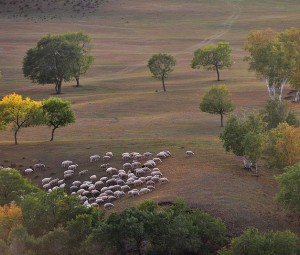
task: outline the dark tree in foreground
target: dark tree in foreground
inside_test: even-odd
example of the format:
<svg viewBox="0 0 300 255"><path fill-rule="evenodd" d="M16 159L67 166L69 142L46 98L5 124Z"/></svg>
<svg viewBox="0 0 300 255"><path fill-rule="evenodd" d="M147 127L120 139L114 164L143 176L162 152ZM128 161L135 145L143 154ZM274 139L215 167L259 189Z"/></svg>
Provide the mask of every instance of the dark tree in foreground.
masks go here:
<svg viewBox="0 0 300 255"><path fill-rule="evenodd" d="M200 48L194 52L194 57L191 65L193 69L202 67L207 70L215 70L217 73L217 80L220 81L220 75L219 70L223 69L228 68L232 65L232 60L231 62L230 55L232 50L227 42L219 42L217 46L213 44L209 44L208 46L201 48Z"/></svg>
<svg viewBox="0 0 300 255"><path fill-rule="evenodd" d="M43 108L44 116L44 121L46 125L52 128L51 138L50 141L53 141L54 137L54 133L56 129L62 127L66 126L75 122L75 116L70 106L70 102L64 100L59 98L58 98L51 97L44 101L43 100L42 110Z"/></svg>
<svg viewBox="0 0 300 255"><path fill-rule="evenodd" d="M167 54L159 53L160 54L155 54L149 59L148 63L148 67L155 78L162 81L163 89L165 93L166 91L165 84L165 80L168 76L173 70L174 65L175 67L176 62L175 58L172 56Z"/></svg>
<svg viewBox="0 0 300 255"><path fill-rule="evenodd" d="M221 127L223 127L223 117L225 114L233 111L234 107L232 103L230 98L230 94L226 86L224 85L217 85L219 86L214 86L204 95L200 104L200 107L201 111L213 114L217 114L220 115L221 119Z"/></svg>

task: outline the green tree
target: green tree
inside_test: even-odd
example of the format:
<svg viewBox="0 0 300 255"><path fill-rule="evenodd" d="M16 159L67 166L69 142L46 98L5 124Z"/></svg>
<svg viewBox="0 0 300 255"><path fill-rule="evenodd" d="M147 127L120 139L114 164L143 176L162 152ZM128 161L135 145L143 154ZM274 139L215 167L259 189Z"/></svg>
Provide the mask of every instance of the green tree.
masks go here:
<svg viewBox="0 0 300 255"><path fill-rule="evenodd" d="M218 45L210 44L208 46L201 48L197 49L194 53L194 57L191 65L193 69L202 67L207 70L215 70L217 73L217 80L220 81L220 77L219 70L224 70L222 69L229 68L232 64L232 62L230 56L232 50L228 42L218 42Z"/></svg>
<svg viewBox="0 0 300 255"><path fill-rule="evenodd" d="M290 110L289 110L287 102L281 102L277 99L273 100L268 100L266 104L262 110L260 112L265 122L268 124L267 127L269 130L277 127L279 123L286 122L290 125L295 126L299 126L300 124L300 123L295 114L295 113Z"/></svg>
<svg viewBox="0 0 300 255"><path fill-rule="evenodd" d="M260 30L251 32L248 37L245 44L245 50L249 52L250 55L244 58L249 64L249 71L255 71L258 78L265 80L270 98L273 100L276 98L281 102L283 89L286 84L290 81L296 66L297 49L294 42L293 42L287 37L282 35L282 33L277 33L270 29Z"/></svg>
<svg viewBox="0 0 300 255"><path fill-rule="evenodd" d="M2 169L0 172L0 205L8 204L9 203L13 201L17 203L19 203L24 195L29 194L33 192L37 192L39 189L30 183L28 179L23 177L22 176L19 172L19 171L12 169Z"/></svg>
<svg viewBox="0 0 300 255"><path fill-rule="evenodd" d="M279 185L279 190L280 190L276 197L276 200L282 204L288 209L293 211L299 214L300 212L300 198L299 193L300 195L300 162L299 162L295 164L296 165L286 167L281 175L275 177Z"/></svg>
<svg viewBox="0 0 300 255"><path fill-rule="evenodd" d="M289 231L285 231L281 232L280 231L274 232L272 231L264 233L260 233L257 228L247 228L242 235L233 239L232 240L229 248L224 248L217 254L222 255L284 255L297 255L297 247L298 237L293 233Z"/></svg>
<svg viewBox="0 0 300 255"><path fill-rule="evenodd" d="M157 79L162 81L163 89L165 93L166 91L165 84L165 80L172 71L173 71L173 67L175 66L176 62L175 58L172 56L167 54L159 53L160 54L155 54L149 59L148 63L148 67L154 78L158 78Z"/></svg>
<svg viewBox="0 0 300 255"><path fill-rule="evenodd" d="M221 118L221 127L223 127L223 115L225 114L233 111L234 107L232 103L230 98L230 94L226 86L224 85L216 85L218 86L214 86L204 95L200 104L200 107L201 111L206 112L213 114L219 114Z"/></svg>
<svg viewBox="0 0 300 255"><path fill-rule="evenodd" d="M25 77L30 79L33 82L40 84L55 84L55 90L57 94L61 94L61 87L63 81L69 81L74 75L74 63L80 58L81 54L81 49L77 44L71 43L62 36L60 35L48 35L38 41L37 46L28 50L23 60L23 73Z"/></svg>
<svg viewBox="0 0 300 255"><path fill-rule="evenodd" d="M71 33L67 33L62 35L62 37L72 44L76 45L75 46L80 48L80 54L78 54L72 63L71 70L72 74L76 81L78 88L80 85L80 76L86 73L90 67L94 60L94 58L90 55L91 45L91 37L86 34L82 32L75 32Z"/></svg>
<svg viewBox="0 0 300 255"><path fill-rule="evenodd" d="M52 128L51 138L50 141L53 141L54 137L54 133L57 128L63 127L75 122L75 117L74 113L71 108L70 102L64 100L59 98L58 98L51 97L46 100L44 100L42 104L42 108L44 113L44 121L46 125Z"/></svg>
<svg viewBox="0 0 300 255"><path fill-rule="evenodd" d="M15 145L18 144L17 135L20 129L37 125L41 125L41 102L35 101L28 98L23 99L21 95L13 93L4 97L0 102L0 124L5 127L9 125L14 132Z"/></svg>

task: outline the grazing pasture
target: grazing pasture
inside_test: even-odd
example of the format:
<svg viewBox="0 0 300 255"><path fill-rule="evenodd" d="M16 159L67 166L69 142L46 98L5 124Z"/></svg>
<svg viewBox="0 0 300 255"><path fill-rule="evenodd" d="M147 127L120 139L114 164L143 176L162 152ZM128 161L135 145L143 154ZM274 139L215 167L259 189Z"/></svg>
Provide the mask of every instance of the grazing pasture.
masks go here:
<svg viewBox="0 0 300 255"><path fill-rule="evenodd" d="M270 27L277 31L299 25L300 6L297 0L278 1L272 0L235 1L231 0L152 0L109 0L95 1L91 11L74 11L73 7L60 1L54 6L53 0L48 14L33 10L35 1L28 1L29 8L24 15L7 5L7 1L0 1L0 68L2 75L0 82L0 96L15 92L39 101L53 95L54 85L35 85L22 77L22 60L27 50L35 45L38 40L47 34L82 31L93 37L93 48L91 53L96 59L90 70L81 80L82 87L75 88L75 82L63 83L60 97L71 102L77 118L75 125L56 130L56 141L50 142L50 129L42 127L24 129L19 132L19 145L13 145L13 132L0 131L0 165L14 167L22 171L40 162L46 165L46 170L37 171L30 175L33 182L39 185L44 177L62 178L61 161L68 159L78 163L81 170L89 168L89 175L99 173L99 163L89 163L89 156L111 151L117 156L113 162L121 166L121 153L126 151L151 152L170 150L173 156L165 161L161 168L170 181L153 192L137 198L117 201L113 210L120 210L146 199L154 199L162 202L171 201L178 197L186 198L193 206L198 207L224 219L233 236L248 226L277 230L290 229L298 233L296 216L287 212L272 200L278 189L273 177L276 173L260 161L262 174L259 178L253 177L252 173L243 170L241 162L231 154L224 152L218 137L221 131L218 116L204 113L199 110L200 99L211 86L222 83L228 86L237 112L245 112L260 108L267 99L267 91L264 82L256 79L255 75L247 71L247 63L242 61L244 56L243 44L248 33L252 30ZM190 67L194 49L220 41L229 41L233 49L232 55L234 63L230 69L221 71L222 82L217 83L214 71L195 70ZM163 93L161 83L152 77L147 67L147 60L157 52L172 54L177 60L175 68L166 81L167 92ZM191 149L195 155L189 158L184 154ZM293 104L293 108L300 114L299 104ZM41 5L43 12L48 9Z"/></svg>

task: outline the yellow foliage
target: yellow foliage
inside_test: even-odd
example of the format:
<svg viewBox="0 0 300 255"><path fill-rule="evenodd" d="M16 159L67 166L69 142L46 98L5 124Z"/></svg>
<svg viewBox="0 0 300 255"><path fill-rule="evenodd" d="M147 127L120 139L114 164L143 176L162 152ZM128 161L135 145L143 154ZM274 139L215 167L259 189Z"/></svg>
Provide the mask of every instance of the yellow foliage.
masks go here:
<svg viewBox="0 0 300 255"><path fill-rule="evenodd" d="M21 222L23 221L21 208L17 207L14 203L12 203L8 205L0 206L0 239L6 241L11 230L15 227L23 223Z"/></svg>

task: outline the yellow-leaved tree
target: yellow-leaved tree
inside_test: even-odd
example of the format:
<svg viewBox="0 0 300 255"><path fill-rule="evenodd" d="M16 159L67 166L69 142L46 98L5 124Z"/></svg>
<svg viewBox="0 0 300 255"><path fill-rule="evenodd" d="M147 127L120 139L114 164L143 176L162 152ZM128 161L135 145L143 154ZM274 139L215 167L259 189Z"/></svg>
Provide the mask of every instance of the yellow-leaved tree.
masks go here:
<svg viewBox="0 0 300 255"><path fill-rule="evenodd" d="M24 100L20 94L13 93L5 96L3 98L0 102L0 126L5 127L10 127L14 132L15 144L18 144L17 137L18 131L22 128L39 125L42 124L42 110L41 108L42 104L40 101L36 101L32 100L27 96Z"/></svg>

